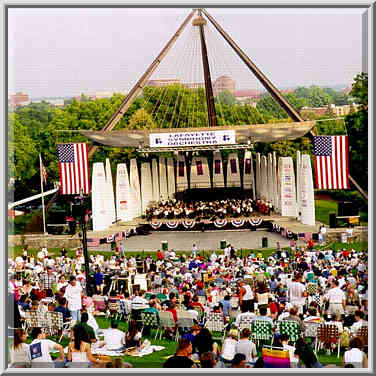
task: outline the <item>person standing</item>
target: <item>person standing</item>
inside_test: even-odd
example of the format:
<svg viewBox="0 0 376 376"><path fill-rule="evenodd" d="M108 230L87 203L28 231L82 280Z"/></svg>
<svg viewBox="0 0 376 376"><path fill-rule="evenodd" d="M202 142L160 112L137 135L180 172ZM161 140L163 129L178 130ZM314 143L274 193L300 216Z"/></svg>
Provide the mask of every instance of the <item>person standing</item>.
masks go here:
<svg viewBox="0 0 376 376"><path fill-rule="evenodd" d="M329 302L329 305L328 314L335 316L339 314L343 315L344 313L344 309L346 305L346 297L344 291L339 288L339 284L338 280L333 280L331 286L324 299Z"/></svg>
<svg viewBox="0 0 376 376"><path fill-rule="evenodd" d="M79 284L74 276L70 276L70 282L65 289L65 293L64 297L68 300L68 308L71 314L72 321L80 321L81 317L80 311L82 307L82 303L83 291L80 283Z"/></svg>
<svg viewBox="0 0 376 376"><path fill-rule="evenodd" d="M326 236L327 230L324 224L321 227L320 232L322 240L322 244L325 244L326 242Z"/></svg>
<svg viewBox="0 0 376 376"><path fill-rule="evenodd" d="M247 284L242 280L238 282L238 286L240 287L239 296L239 304L242 310L242 312L253 311L254 309L254 295L252 289L249 284Z"/></svg>
<svg viewBox="0 0 376 376"><path fill-rule="evenodd" d="M193 244L192 254L195 259L197 256L198 249L196 245L197 244Z"/></svg>
<svg viewBox="0 0 376 376"><path fill-rule="evenodd" d="M40 279L40 289L43 290L50 290L52 291L54 285L56 284L57 280L55 275L53 274L52 269L50 266L47 266L46 271L46 273L42 274L41 278Z"/></svg>
<svg viewBox="0 0 376 376"><path fill-rule="evenodd" d="M300 273L295 276L295 280L289 284L288 285L288 292L289 302L293 305L297 307L298 309L299 314L303 314L303 307L305 303L305 299L307 295L304 284L302 282L302 273L301 275Z"/></svg>

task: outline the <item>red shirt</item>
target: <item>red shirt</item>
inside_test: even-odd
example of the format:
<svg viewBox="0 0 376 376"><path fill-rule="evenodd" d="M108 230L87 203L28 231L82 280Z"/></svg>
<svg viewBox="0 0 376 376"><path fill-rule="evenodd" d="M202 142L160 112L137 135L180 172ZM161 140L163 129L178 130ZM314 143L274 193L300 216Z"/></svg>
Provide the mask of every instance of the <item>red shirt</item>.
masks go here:
<svg viewBox="0 0 376 376"><path fill-rule="evenodd" d="M205 311L204 308L200 302L191 302L190 304L194 307L200 307L201 311L203 312Z"/></svg>
<svg viewBox="0 0 376 376"><path fill-rule="evenodd" d="M157 258L160 260L163 260L163 256L162 252L158 252L157 254Z"/></svg>
<svg viewBox="0 0 376 376"><path fill-rule="evenodd" d="M176 309L168 309L167 312L171 312L173 316L174 321L177 322L178 318L177 316L177 312Z"/></svg>

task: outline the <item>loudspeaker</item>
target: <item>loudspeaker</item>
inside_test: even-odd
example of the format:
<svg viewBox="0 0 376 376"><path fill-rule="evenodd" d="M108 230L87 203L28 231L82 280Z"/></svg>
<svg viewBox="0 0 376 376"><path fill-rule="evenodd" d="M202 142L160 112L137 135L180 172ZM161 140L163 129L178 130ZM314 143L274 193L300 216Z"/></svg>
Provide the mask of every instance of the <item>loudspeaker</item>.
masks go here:
<svg viewBox="0 0 376 376"><path fill-rule="evenodd" d="M72 217L77 218L81 217L83 208L82 209L81 205L74 204L73 206L72 204Z"/></svg>
<svg viewBox="0 0 376 376"><path fill-rule="evenodd" d="M319 234L317 233L313 233L312 236L312 240L317 241L319 241Z"/></svg>
<svg viewBox="0 0 376 376"><path fill-rule="evenodd" d="M267 237L263 237L262 240L262 248L267 248L268 246L268 239Z"/></svg>
<svg viewBox="0 0 376 376"><path fill-rule="evenodd" d="M336 214L334 213L329 213L329 227L332 228L336 228L337 226L337 221Z"/></svg>
<svg viewBox="0 0 376 376"><path fill-rule="evenodd" d="M359 208L352 202L338 202L338 216L354 216L359 215Z"/></svg>

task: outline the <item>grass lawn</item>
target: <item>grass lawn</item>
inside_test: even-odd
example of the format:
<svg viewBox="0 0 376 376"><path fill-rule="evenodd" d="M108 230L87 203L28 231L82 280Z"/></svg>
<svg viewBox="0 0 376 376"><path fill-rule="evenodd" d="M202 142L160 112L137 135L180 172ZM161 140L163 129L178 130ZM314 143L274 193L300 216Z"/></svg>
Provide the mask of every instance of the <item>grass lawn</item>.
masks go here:
<svg viewBox="0 0 376 376"><path fill-rule="evenodd" d="M338 204L336 201L330 200L317 200L316 198L315 203L315 213L316 221L329 225L329 214L332 213L336 213L337 215L337 208ZM368 213L366 212L360 212L360 225L365 226L369 225L368 224Z"/></svg>
<svg viewBox="0 0 376 376"><path fill-rule="evenodd" d="M160 340L154 340L155 330L152 330L151 335L142 339L148 338L152 345L165 346L164 350L147 355L143 357L122 356L123 360L132 364L136 368L162 368L165 361L166 361L166 357L173 355L175 353L177 346L177 342L164 339ZM326 355L325 351L319 351L318 358L322 365L334 364L338 366L342 365L343 352L346 350L341 348L341 353L338 359L336 355L338 353L334 350L331 355ZM101 329L109 328L110 324L110 320L103 317L96 317L98 324ZM127 331L127 323L120 320L118 328L123 331ZM65 347L69 344L69 337L63 337L60 344ZM8 338L8 349L12 344L12 339ZM58 337L48 337L56 342L58 342ZM33 340L29 337L26 342L29 343ZM259 357L261 354L261 347L259 350ZM217 341L220 346L222 341ZM57 356L53 353L53 357Z"/></svg>

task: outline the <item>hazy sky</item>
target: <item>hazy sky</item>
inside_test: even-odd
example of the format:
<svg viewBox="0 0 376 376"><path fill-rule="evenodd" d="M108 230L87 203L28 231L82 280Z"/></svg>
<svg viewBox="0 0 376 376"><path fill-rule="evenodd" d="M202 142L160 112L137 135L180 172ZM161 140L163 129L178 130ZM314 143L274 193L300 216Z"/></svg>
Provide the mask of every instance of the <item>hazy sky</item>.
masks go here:
<svg viewBox="0 0 376 376"><path fill-rule="evenodd" d="M128 91L158 54L189 13L190 9L9 9L9 94L19 91L28 92L32 97L77 95L83 92L108 91ZM350 84L354 76L362 70L362 9L305 10L219 9L207 9L211 14L276 86L281 87L316 84L321 85ZM190 24L159 69L151 78L176 77L184 77L188 80L200 80L201 68L198 58L198 40L193 39L195 30ZM236 79L238 88L262 88L208 22L207 38L212 50L209 54L213 79L223 73Z"/></svg>

